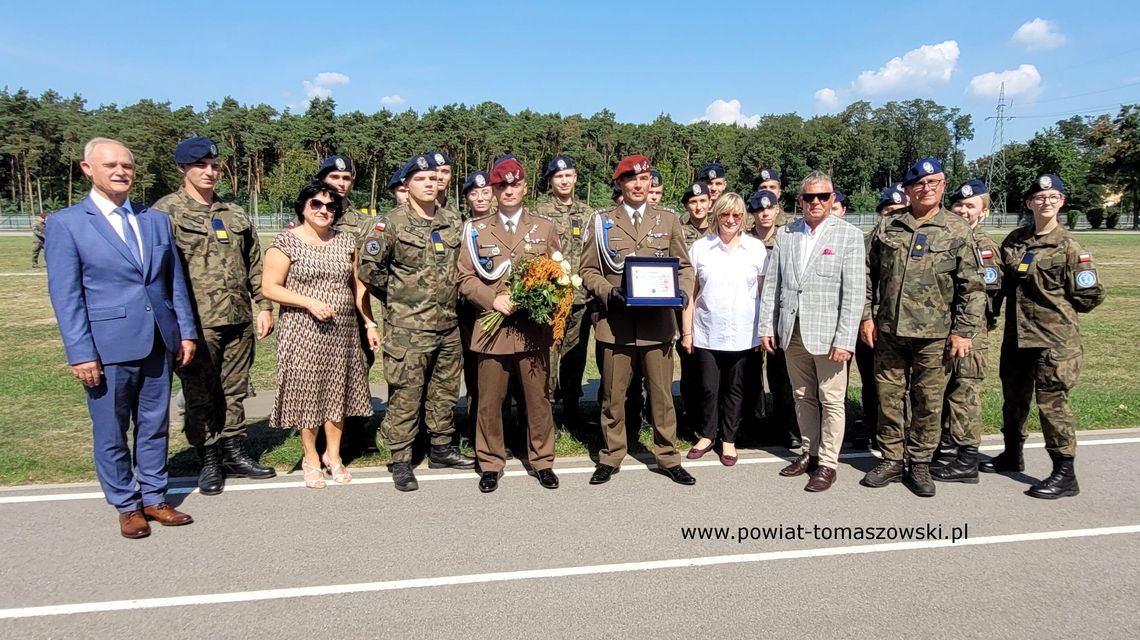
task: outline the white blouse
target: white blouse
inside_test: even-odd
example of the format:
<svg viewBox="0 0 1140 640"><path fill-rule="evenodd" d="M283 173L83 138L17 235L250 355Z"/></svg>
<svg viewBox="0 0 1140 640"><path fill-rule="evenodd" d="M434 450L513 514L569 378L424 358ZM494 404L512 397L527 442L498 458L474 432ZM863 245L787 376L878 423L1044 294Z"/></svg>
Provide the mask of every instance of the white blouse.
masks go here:
<svg viewBox="0 0 1140 640"><path fill-rule="evenodd" d="M706 236L695 241L690 250L690 259L695 270L698 289L694 303L693 340L694 347L724 351L744 351L759 345L760 295L767 263L768 253L763 241L743 233L736 247L730 250L717 235Z"/></svg>

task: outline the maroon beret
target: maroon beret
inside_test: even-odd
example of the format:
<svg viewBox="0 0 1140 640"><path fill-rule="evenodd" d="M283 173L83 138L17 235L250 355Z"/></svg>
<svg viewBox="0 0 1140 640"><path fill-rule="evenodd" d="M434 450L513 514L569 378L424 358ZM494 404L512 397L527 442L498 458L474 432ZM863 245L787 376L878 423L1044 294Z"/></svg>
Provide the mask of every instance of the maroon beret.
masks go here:
<svg viewBox="0 0 1140 640"><path fill-rule="evenodd" d="M525 179L525 172L523 166L517 159L512 158L508 158L495 165L491 173L489 184L493 185L506 184L510 185Z"/></svg>
<svg viewBox="0 0 1140 640"><path fill-rule="evenodd" d="M650 161L644 155L636 154L623 158L616 166L612 179L616 181L629 174L638 174L651 171Z"/></svg>

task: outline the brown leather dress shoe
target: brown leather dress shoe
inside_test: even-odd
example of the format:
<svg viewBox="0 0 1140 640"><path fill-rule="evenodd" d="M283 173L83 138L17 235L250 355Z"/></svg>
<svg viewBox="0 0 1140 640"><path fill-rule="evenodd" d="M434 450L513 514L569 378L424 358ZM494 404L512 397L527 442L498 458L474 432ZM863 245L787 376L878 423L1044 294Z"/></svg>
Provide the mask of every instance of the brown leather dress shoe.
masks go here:
<svg viewBox="0 0 1140 640"><path fill-rule="evenodd" d="M119 523L121 535L126 538L133 539L143 538L149 536L151 532L150 527L145 518L141 510L136 510L119 514Z"/></svg>
<svg viewBox="0 0 1140 640"><path fill-rule="evenodd" d="M180 512L175 509L166 502L144 507L143 512L147 519L154 520L165 526L179 526L189 524L193 522L193 518L188 514Z"/></svg>
<svg viewBox="0 0 1140 640"><path fill-rule="evenodd" d="M810 472L815 471L818 466L818 457L812 457L806 452L799 455L794 461L779 472L781 476L790 477L802 475L806 472Z"/></svg>
<svg viewBox="0 0 1140 640"><path fill-rule="evenodd" d="M825 491L831 487L836 478L836 470L825 466L819 466L811 475L810 479L805 487L805 491L812 492L820 492Z"/></svg>

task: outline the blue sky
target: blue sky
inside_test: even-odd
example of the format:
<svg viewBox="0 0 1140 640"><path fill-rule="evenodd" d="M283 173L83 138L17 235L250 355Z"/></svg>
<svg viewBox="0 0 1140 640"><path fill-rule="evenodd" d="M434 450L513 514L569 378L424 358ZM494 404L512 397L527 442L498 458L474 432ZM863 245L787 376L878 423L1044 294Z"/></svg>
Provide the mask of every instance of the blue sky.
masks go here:
<svg viewBox="0 0 1140 640"><path fill-rule="evenodd" d="M647 123L663 111L682 123L701 118L749 123L758 115L793 112L806 116L834 111L859 98L877 105L892 99L928 97L974 115L976 138L965 148L971 159L989 152L997 87L1004 78L1014 103L1006 137L1020 141L1070 113L1115 111L1121 103L1140 102L1140 11L1136 2L866 2L854 4L790 3L596 2L470 2L392 3L202 2L5 2L6 34L0 42L0 83L38 93L49 88L86 97L89 105L132 102L144 97L197 107L230 94L242 102L302 109L309 95L332 95L341 110L416 109L456 102L497 101L510 110L592 114L607 107L622 121Z"/></svg>

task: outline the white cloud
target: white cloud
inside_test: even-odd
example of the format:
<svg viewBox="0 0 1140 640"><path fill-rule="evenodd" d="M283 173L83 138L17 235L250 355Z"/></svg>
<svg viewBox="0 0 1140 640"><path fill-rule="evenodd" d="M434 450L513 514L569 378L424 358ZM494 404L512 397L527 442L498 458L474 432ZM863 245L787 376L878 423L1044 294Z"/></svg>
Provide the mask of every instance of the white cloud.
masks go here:
<svg viewBox="0 0 1140 640"><path fill-rule="evenodd" d="M912 93L917 90L930 88L948 83L956 66L960 53L958 43L952 39L938 44L921 46L906 53L900 57L893 58L877 71L863 71L852 84L853 91L865 95Z"/></svg>
<svg viewBox="0 0 1140 640"><path fill-rule="evenodd" d="M999 72L990 72L975 76L971 80L967 89L967 93L980 98L994 99L998 98L1001 86L1004 82L1006 98L1018 97L1031 102L1037 98L1041 90L1041 76L1036 67L1030 64L1022 64L1018 68Z"/></svg>
<svg viewBox="0 0 1140 640"><path fill-rule="evenodd" d="M381 105L388 106L397 106L405 104L407 100L398 94L394 94L392 95L386 95L380 98Z"/></svg>
<svg viewBox="0 0 1140 640"><path fill-rule="evenodd" d="M735 124L748 127L756 126L760 119L760 115L745 116L742 112L741 102L736 99L728 100L716 99L707 107L703 116L692 121L706 121L718 124Z"/></svg>
<svg viewBox="0 0 1140 640"><path fill-rule="evenodd" d="M830 88L824 88L815 92L814 96L817 104L817 109L823 111L834 111L840 105L840 99L836 91Z"/></svg>
<svg viewBox="0 0 1140 640"><path fill-rule="evenodd" d="M1067 37L1061 33L1056 23L1040 18L1036 18L1021 25L1012 36L1011 41L1015 44L1023 46L1030 52L1053 49L1061 46L1067 42Z"/></svg>
<svg viewBox="0 0 1140 640"><path fill-rule="evenodd" d="M322 99L330 97L334 86L349 84L350 79L347 75L336 72L323 72L318 74L311 80L302 81L305 94L308 99L318 98Z"/></svg>

